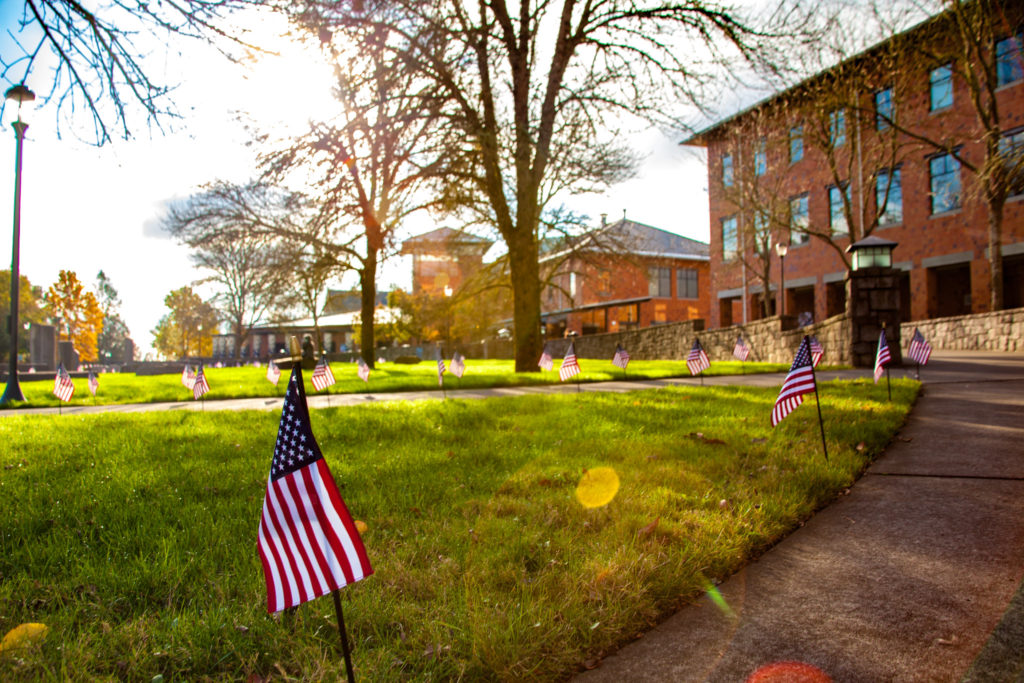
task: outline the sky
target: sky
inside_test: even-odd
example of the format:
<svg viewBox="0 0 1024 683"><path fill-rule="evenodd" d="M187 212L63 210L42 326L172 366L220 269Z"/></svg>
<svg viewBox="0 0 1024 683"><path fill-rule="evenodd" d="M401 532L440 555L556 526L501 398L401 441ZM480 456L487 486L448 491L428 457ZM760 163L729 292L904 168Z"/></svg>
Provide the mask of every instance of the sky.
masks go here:
<svg viewBox="0 0 1024 683"><path fill-rule="evenodd" d="M165 56L156 73L157 79L179 84L173 95L182 118L173 122L171 132L137 130L135 137L98 147L76 139L76 131L57 123L52 103L33 111L23 149L21 214L20 273L44 289L57 280L60 269L75 271L81 281L91 287L102 269L122 298L121 314L143 356L152 350L152 331L167 310L162 301L170 291L200 281L205 275L192 266L187 249L171 240L160 228L160 219L168 200L185 198L215 178L244 182L254 173L254 151L245 128L237 122L235 112L244 111L263 128L286 133L293 125L297 133L320 111L330 111L330 72L308 54L281 41L281 56L267 56L246 65L232 64L212 50L195 45L184 57ZM599 195L565 198L565 203L598 223L603 212L611 222L623 216L694 239L708 241L707 175L702 153L678 145L684 134L639 129L630 140L644 160L635 177ZM14 107L6 107L0 132L0 268L10 268L15 164ZM404 256L385 264L378 285L382 288L411 286L411 262ZM403 226L400 237L411 236L446 224L443 219L423 215ZM14 32L21 2L0 2L0 27ZM26 84L40 96L48 86L34 81L47 77L47 70L37 69ZM260 26L266 37L284 31L284 24ZM9 50L9 37L0 36L0 50ZM13 82L0 82L5 91Z"/></svg>

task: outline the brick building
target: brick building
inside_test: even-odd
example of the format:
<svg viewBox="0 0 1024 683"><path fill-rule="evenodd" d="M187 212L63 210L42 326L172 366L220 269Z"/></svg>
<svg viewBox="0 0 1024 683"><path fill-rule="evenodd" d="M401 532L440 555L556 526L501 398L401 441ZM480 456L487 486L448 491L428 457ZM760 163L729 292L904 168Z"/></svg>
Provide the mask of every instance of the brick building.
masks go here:
<svg viewBox="0 0 1024 683"><path fill-rule="evenodd" d="M542 266L548 273L548 283L541 294L542 320L546 337L561 337L568 331L582 334L622 331L659 324L707 317L710 299L709 286L708 245L667 231L623 218L615 223L604 225L570 250L558 251L542 256Z"/></svg>
<svg viewBox="0 0 1024 683"><path fill-rule="evenodd" d="M1024 67L1021 62L1022 8L1007 2L1007 12L992 17L981 57L967 63L950 15L936 16L834 67L707 128L681 144L706 147L709 178L711 295L710 328L749 321L780 312L822 320L845 310L845 278L850 264L844 250L850 243L871 235L898 242L892 260L901 273L901 311L904 321L989 311L990 305L989 213L978 171L986 161L985 132L972 93L969 75L981 79L980 102L988 103L987 81L998 108L998 148L1011 185L1003 214L1002 237L1004 308L1024 306L1024 146ZM779 297L781 263L775 244L788 245L784 260L785 299Z"/></svg>
<svg viewBox="0 0 1024 683"><path fill-rule="evenodd" d="M455 292L475 273L480 269L484 255L493 243L489 240L445 227L422 234L404 241L400 254L413 256L412 293L442 294L446 287Z"/></svg>

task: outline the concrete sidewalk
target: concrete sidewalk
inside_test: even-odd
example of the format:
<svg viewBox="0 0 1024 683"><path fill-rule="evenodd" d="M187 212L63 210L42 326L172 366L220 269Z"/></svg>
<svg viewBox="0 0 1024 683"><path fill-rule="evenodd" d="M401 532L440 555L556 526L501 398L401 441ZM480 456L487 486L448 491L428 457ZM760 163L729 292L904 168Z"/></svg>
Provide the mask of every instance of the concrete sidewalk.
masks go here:
<svg viewBox="0 0 1024 683"><path fill-rule="evenodd" d="M578 677L581 683L609 681L743 681L763 665L784 660L808 663L842 682L912 681L1024 681L1024 601L1020 597L1007 609L1024 576L1024 355L937 352L922 373L924 392L899 436L847 495L816 515L802 528L718 588L736 617L726 616L706 595L603 662L600 667Z"/></svg>

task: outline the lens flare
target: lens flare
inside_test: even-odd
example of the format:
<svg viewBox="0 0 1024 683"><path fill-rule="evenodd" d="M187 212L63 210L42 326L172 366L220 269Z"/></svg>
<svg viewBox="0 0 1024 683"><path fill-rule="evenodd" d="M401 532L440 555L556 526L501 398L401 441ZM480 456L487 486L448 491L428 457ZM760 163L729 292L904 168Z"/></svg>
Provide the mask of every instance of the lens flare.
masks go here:
<svg viewBox="0 0 1024 683"><path fill-rule="evenodd" d="M609 503L616 495L620 485L619 478L614 469L607 467L598 467L586 471L579 483L576 490L577 499L584 507L591 508L601 507Z"/></svg>
<svg viewBox="0 0 1024 683"><path fill-rule="evenodd" d="M711 600L724 614L730 618L735 618L735 614L716 586L709 581L705 583L706 589L706 593Z"/></svg>
<svg viewBox="0 0 1024 683"><path fill-rule="evenodd" d="M762 666L749 676L745 683L832 683L832 678L816 667L802 662L792 661L781 661Z"/></svg>

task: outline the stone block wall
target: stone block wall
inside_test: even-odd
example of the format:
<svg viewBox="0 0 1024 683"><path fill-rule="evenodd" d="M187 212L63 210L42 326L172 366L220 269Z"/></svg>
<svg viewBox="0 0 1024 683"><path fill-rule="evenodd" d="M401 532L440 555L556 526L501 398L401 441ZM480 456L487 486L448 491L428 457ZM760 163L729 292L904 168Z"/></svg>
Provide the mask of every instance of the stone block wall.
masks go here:
<svg viewBox="0 0 1024 683"><path fill-rule="evenodd" d="M886 339L893 365L901 365L900 302L899 271L891 268L874 267L849 272L847 276L847 295L851 316L851 334L849 340L852 365L856 367L874 367L881 329L886 328Z"/></svg>
<svg viewBox="0 0 1024 683"><path fill-rule="evenodd" d="M901 327L903 337L908 345L915 326L935 349L962 350L1009 351L1024 351L1024 307L995 312L940 318L903 323Z"/></svg>
<svg viewBox="0 0 1024 683"><path fill-rule="evenodd" d="M737 325L711 330L704 330L704 320L694 320L655 326L627 332L574 337L578 357L610 361L618 344L622 345L634 360L684 360L692 346L694 338L698 336L711 361L733 360L732 352L738 335L742 334L751 351L750 360L781 363L791 363L804 334L816 335L822 345L824 353L823 362L827 364L850 364L850 323L846 315L838 315L816 324L800 328L795 327L795 319L789 316L767 318L743 325ZM556 360L565 355L570 339L548 340L548 350Z"/></svg>

